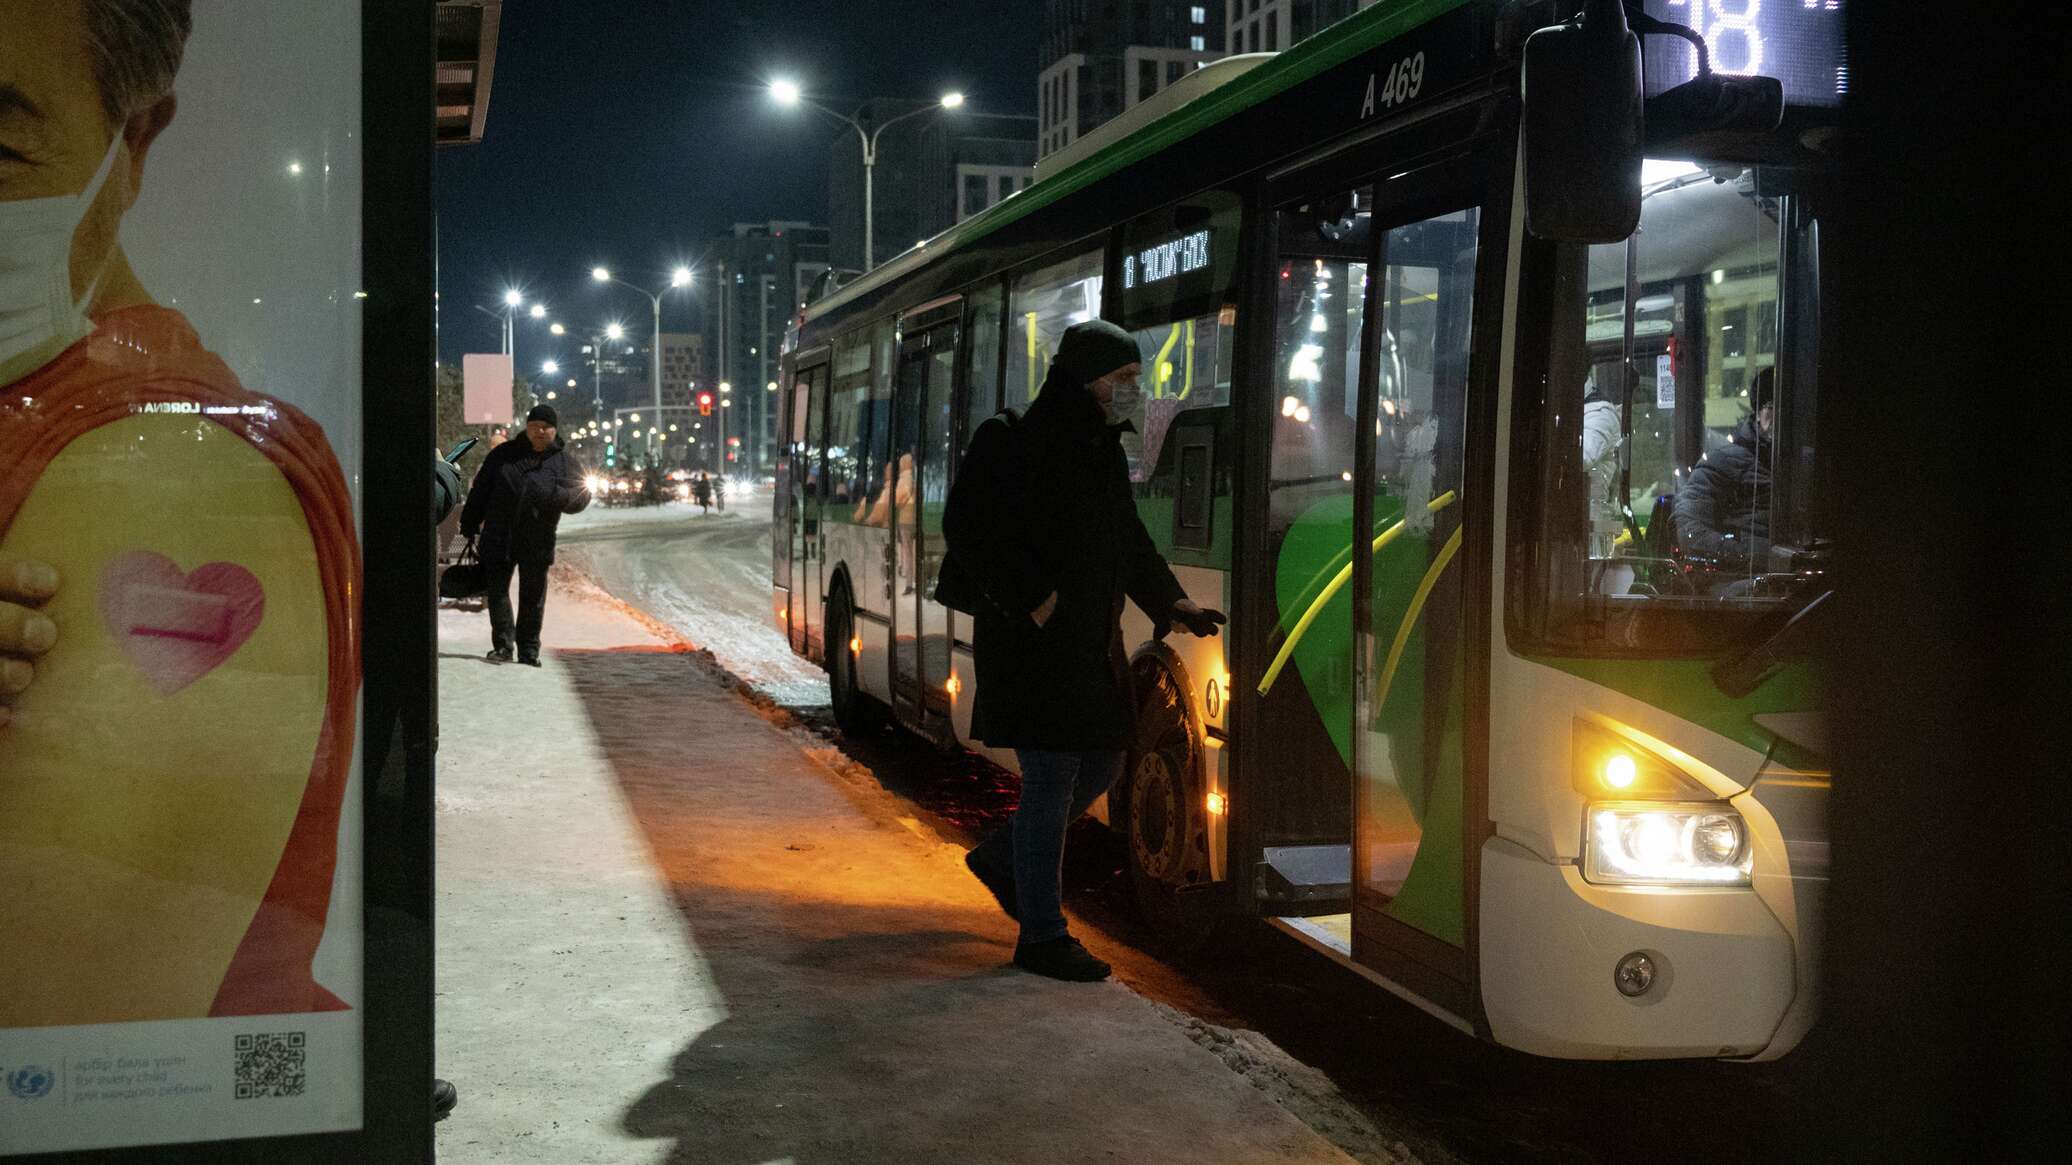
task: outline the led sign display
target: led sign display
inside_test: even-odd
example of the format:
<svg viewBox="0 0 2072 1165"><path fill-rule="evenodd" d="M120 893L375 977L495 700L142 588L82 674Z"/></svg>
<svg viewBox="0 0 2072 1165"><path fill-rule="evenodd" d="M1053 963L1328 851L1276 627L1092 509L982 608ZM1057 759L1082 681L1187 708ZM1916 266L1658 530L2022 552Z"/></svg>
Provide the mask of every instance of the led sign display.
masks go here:
<svg viewBox="0 0 2072 1165"><path fill-rule="evenodd" d="M1788 105L1827 107L1836 106L1848 89L1848 71L1843 36L1844 0L1646 0L1645 9L1650 16L1691 27L1705 40L1714 71L1732 74L1760 74L1780 79ZM1697 70L1697 50L1687 42L1667 35L1643 37L1646 90L1650 97L1691 79Z"/></svg>
<svg viewBox="0 0 2072 1165"><path fill-rule="evenodd" d="M1124 290L1157 284L1209 267L1212 262L1212 230L1205 228L1178 237L1159 242L1122 258L1122 277Z"/></svg>

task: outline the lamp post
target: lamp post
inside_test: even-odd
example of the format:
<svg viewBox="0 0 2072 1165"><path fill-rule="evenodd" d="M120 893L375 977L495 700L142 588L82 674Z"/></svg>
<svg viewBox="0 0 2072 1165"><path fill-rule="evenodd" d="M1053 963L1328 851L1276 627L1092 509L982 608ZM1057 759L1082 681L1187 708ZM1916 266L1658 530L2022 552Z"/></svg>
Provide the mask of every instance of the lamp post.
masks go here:
<svg viewBox="0 0 2072 1165"><path fill-rule="evenodd" d="M874 269L874 173L879 135L892 124L937 110L955 110L962 107L965 99L962 93L954 91L944 94L935 105L924 106L886 120L867 131L857 116L844 114L805 95L797 82L780 79L769 84L770 92L779 105L788 108L804 104L840 121L856 131L863 151L864 183L864 239L863 264L866 271Z"/></svg>
<svg viewBox="0 0 2072 1165"><path fill-rule="evenodd" d="M661 349L661 295L613 276L609 269L600 265L592 269L591 278L598 283L615 283L640 293L650 300L653 312L652 372L653 407L658 411L662 408ZM691 273L688 267L678 266L672 274L670 289L687 288L691 282Z"/></svg>

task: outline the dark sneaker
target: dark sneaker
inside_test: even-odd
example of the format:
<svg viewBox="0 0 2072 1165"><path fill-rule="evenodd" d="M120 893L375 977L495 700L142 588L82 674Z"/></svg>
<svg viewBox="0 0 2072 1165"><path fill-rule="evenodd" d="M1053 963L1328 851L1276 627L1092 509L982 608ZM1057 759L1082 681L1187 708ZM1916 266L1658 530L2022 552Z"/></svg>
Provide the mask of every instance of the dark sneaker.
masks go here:
<svg viewBox="0 0 2072 1165"><path fill-rule="evenodd" d="M522 665L537 668L542 666L540 658L537 653L524 653L519 655L517 662Z"/></svg>
<svg viewBox="0 0 2072 1165"><path fill-rule="evenodd" d="M510 649L496 648L488 652L484 657L485 661L495 664L509 663L513 661L513 653Z"/></svg>
<svg viewBox="0 0 2072 1165"><path fill-rule="evenodd" d="M1111 970L1109 964L1093 956L1074 938L1066 936L1057 939L1038 943L1022 943L1017 946L1013 958L1014 965L1032 973L1060 980L1075 982L1092 982L1107 979Z"/></svg>
<svg viewBox="0 0 2072 1165"><path fill-rule="evenodd" d="M1011 877L981 867L974 859L975 851L966 853L964 861L971 873L992 895L1003 912L1011 919L1019 920L1016 888Z"/></svg>
<svg viewBox="0 0 2072 1165"><path fill-rule="evenodd" d="M457 1104L457 1090L453 1084L443 1079L434 1078L432 1082L432 1106L434 1123L445 1120Z"/></svg>

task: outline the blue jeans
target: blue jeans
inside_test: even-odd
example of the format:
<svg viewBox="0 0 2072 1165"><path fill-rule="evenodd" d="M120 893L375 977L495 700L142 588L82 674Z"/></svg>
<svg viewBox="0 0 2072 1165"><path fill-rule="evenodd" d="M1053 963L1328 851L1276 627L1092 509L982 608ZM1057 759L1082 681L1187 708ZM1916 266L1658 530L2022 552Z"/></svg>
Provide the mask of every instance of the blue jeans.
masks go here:
<svg viewBox="0 0 2072 1165"><path fill-rule="evenodd" d="M1122 750L1066 751L1016 749L1023 779L1019 803L1009 822L983 839L972 853L973 862L989 870L1011 869L1015 885L1022 943L1044 942L1066 936L1067 924L1062 911L1062 860L1067 827L1116 782L1126 760Z"/></svg>

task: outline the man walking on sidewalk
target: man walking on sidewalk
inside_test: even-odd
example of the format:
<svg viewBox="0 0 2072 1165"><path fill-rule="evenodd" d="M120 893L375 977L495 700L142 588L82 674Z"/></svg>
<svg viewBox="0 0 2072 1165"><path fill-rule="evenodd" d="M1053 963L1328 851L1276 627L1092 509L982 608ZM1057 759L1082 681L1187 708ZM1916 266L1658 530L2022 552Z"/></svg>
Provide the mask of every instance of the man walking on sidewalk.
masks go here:
<svg viewBox="0 0 2072 1165"><path fill-rule="evenodd" d="M944 528L951 550L987 598L976 618L973 735L991 746L1015 748L1022 775L1021 800L1008 825L990 835L967 857L967 864L1022 928L1013 961L1026 970L1058 979L1094 982L1110 970L1070 936L1062 910L1061 868L1066 828L1120 776L1136 710L1119 622L1126 596L1162 627L1178 622L1197 635L1214 635L1225 616L1190 602L1138 518L1120 438L1135 410L1141 357L1134 338L1111 322L1091 321L1068 329L1026 419L995 418L978 429L946 506Z"/></svg>
<svg viewBox="0 0 2072 1165"><path fill-rule="evenodd" d="M515 645L517 662L538 668L548 572L553 561L559 517L582 511L592 501L577 461L558 437L558 416L552 407L542 404L528 413L523 438L505 442L488 453L472 484L463 509L461 530L470 542L480 539L477 552L484 569L493 645L486 658L495 663L511 662ZM514 628L509 586L515 572L519 582L519 605Z"/></svg>

